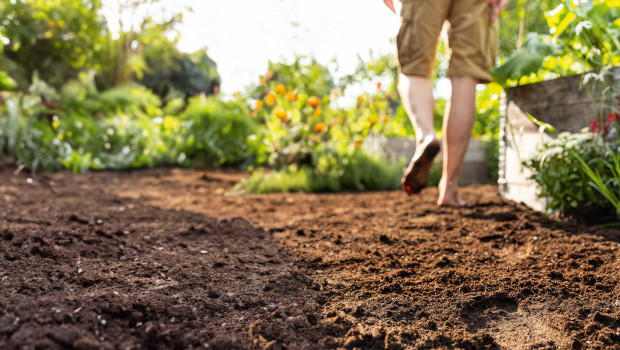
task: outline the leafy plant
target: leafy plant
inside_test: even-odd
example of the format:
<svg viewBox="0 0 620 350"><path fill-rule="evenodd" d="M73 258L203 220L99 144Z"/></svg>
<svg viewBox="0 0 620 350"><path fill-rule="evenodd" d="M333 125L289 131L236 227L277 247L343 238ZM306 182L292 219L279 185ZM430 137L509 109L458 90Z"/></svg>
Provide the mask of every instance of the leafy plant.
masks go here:
<svg viewBox="0 0 620 350"><path fill-rule="evenodd" d="M246 142L249 137L258 127L250 115L250 110L243 100L234 100L225 102L214 97L207 97L203 95L190 99L187 109L179 116L182 126L181 132L185 136L181 150L196 165L223 165L236 166L246 164L250 161Z"/></svg>
<svg viewBox="0 0 620 350"><path fill-rule="evenodd" d="M606 156L603 162L606 169L602 172L598 169L593 167L585 160L572 150L571 154L580 162L583 171L590 179L589 185L595 189L615 208L617 217L620 219L620 139L615 142L606 142L603 146L603 150ZM602 128L595 124L590 128L606 137L615 132L616 139L620 130L620 118L617 112L608 115L608 120Z"/></svg>
<svg viewBox="0 0 620 350"><path fill-rule="evenodd" d="M47 118L41 120L44 110L41 106L39 97L25 96L20 94L4 95L4 105L0 109L0 144L3 153L17 160L19 165L25 165L33 171L40 169L55 170L60 168L59 159L63 159L69 153L66 145L57 140ZM24 113L30 114L31 118L25 118Z"/></svg>
<svg viewBox="0 0 620 350"><path fill-rule="evenodd" d="M0 91L5 90L13 90L17 87L17 83L5 72L4 71L0 71Z"/></svg>
<svg viewBox="0 0 620 350"><path fill-rule="evenodd" d="M544 144L536 155L531 159L525 162L525 166L533 172L532 178L536 181L540 188L539 196L547 199L547 206L550 211L559 211L563 212L587 204L592 204L604 207L614 207L617 211L617 193L620 193L620 180L617 165L620 140L608 137L617 133L618 125L616 114L611 114L608 123L602 128L596 121L591 127L574 134L566 132L558 134L556 138ZM541 127L554 133L556 131L550 126L541 122Z"/></svg>
<svg viewBox="0 0 620 350"><path fill-rule="evenodd" d="M595 144L595 135L589 132L584 132L578 134L562 133L555 139L544 144L536 156L526 162L525 166L534 172L532 177L540 187L539 196L547 199L547 206L550 211L565 211L570 208L575 208L582 204L589 203L603 204L603 200L595 190L586 184L590 181L586 173L582 173L580 164L575 155L588 160L590 166L595 167L598 171L602 171L604 166L602 161L603 155Z"/></svg>
<svg viewBox="0 0 620 350"><path fill-rule="evenodd" d="M618 190L620 187L620 156L617 151L615 151L608 149L610 157L612 158L613 163L605 162L607 169L611 174L611 175L608 179L597 170L592 168L591 166L576 153L572 152L574 157L580 162L583 170L591 180L589 184L594 188L615 208L617 217L620 219L620 199Z"/></svg>
<svg viewBox="0 0 620 350"><path fill-rule="evenodd" d="M567 1L544 14L549 28L549 33L529 33L522 49L506 60L502 66L496 68L492 71L496 81L503 85L512 85L538 81L548 78L577 73L582 73L589 70L599 70L607 66L614 66L620 64L620 5L616 0L589 0L582 3Z"/></svg>
<svg viewBox="0 0 620 350"><path fill-rule="evenodd" d="M101 5L99 0L27 0L17 1L1 0L0 5L0 32L5 45L1 61L4 69L14 78L23 84L20 88L25 89L31 81L33 74L38 73L41 79L58 89L69 79L75 77L80 69L97 68L97 50L104 44L105 21L98 11ZM6 67L13 67L9 72Z"/></svg>

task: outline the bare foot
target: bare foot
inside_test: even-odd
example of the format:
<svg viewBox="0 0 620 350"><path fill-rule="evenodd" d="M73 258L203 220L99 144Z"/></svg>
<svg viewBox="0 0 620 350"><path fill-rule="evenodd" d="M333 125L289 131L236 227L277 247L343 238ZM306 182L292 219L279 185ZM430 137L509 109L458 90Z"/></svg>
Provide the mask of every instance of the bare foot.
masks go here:
<svg viewBox="0 0 620 350"><path fill-rule="evenodd" d="M435 137L429 134L419 146L401 181L402 188L408 195L420 193L427 185L428 181L429 173L435 157L439 151L441 146L440 141Z"/></svg>
<svg viewBox="0 0 620 350"><path fill-rule="evenodd" d="M441 179L439 186L439 198L437 204L441 207L452 207L459 208L465 206L465 203L458 194L458 185L453 183L454 182L445 183L444 179Z"/></svg>

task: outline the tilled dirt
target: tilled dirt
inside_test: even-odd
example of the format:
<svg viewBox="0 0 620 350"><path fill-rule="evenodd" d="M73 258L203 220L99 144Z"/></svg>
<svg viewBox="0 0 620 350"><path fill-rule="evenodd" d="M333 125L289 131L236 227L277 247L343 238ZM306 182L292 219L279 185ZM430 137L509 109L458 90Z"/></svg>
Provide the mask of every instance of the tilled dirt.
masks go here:
<svg viewBox="0 0 620 350"><path fill-rule="evenodd" d="M14 169L0 169L0 349L174 349L197 348L220 349L321 349L325 348L402 349L462 348L470 349L620 349L620 230L581 226L574 222L548 219L520 205L502 200L493 185L465 187L462 194L470 206L460 209L443 209L435 207L436 189L426 189L421 196L409 197L400 192L329 194L291 194L230 196L229 190L243 177L241 173L159 169L133 172L100 172L76 176L68 174L14 175Z"/></svg>

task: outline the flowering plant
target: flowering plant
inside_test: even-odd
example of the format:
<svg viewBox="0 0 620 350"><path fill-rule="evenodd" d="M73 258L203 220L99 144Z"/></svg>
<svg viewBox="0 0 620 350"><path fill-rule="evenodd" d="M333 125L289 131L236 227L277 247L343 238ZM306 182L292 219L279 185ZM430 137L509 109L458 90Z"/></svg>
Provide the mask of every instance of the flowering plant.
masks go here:
<svg viewBox="0 0 620 350"><path fill-rule="evenodd" d="M245 187L250 191L293 190L324 191L337 191L344 188L361 189L397 188L401 170L401 164L389 164L384 160L371 156L362 146L364 139L370 135L379 134L402 127L392 121L388 94L379 83L374 94L365 93L357 97L356 105L345 108L341 107L341 90L334 88L330 77L309 75L306 81L300 81L300 74L319 71L313 68L314 63L296 68L296 76L289 76L289 67L283 64L271 65L268 73L259 79L260 85L253 90L254 104L253 116L261 125L258 131L248 139L249 150L255 157L255 164L259 167L267 167L278 174L280 182L283 176L299 178L296 174L304 173L304 186L265 186L264 181L276 181L274 175L259 168L255 170ZM372 174L385 173L384 182L378 184ZM322 82L323 87L317 86L316 81ZM373 168L361 170L359 166Z"/></svg>

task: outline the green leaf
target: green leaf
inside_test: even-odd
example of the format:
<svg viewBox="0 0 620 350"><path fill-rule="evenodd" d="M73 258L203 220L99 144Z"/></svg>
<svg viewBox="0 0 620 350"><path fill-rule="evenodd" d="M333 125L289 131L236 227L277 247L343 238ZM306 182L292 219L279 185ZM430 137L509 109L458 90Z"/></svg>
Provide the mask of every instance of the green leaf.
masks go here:
<svg viewBox="0 0 620 350"><path fill-rule="evenodd" d="M538 33L529 33L525 40L523 49L510 58L502 65L491 70L491 73L496 82L505 86L509 80L517 80L523 77L539 72L543 67L543 62L545 57L557 54L560 50L557 44L543 41Z"/></svg>
<svg viewBox="0 0 620 350"><path fill-rule="evenodd" d="M491 73L495 81L501 85L505 85L510 80L516 80L524 76L528 76L539 71L542 66L545 56L543 55L529 53L525 51L521 51L509 59L502 65L491 70Z"/></svg>
<svg viewBox="0 0 620 350"><path fill-rule="evenodd" d="M5 90L13 90L17 87L17 83L10 77L9 77L7 73L3 71L0 71L0 91Z"/></svg>

